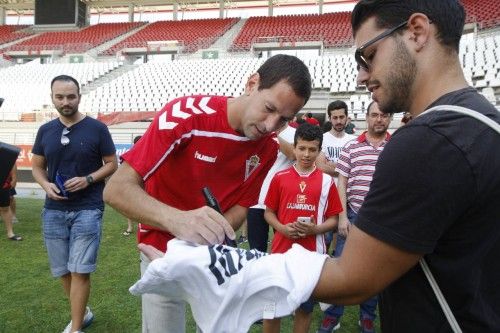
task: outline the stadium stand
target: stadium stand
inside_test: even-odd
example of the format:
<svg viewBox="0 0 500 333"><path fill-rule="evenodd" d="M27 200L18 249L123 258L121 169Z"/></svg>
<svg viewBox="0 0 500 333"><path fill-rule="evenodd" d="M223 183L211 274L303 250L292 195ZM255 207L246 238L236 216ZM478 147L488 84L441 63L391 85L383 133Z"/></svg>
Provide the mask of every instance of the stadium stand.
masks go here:
<svg viewBox="0 0 500 333"><path fill-rule="evenodd" d="M28 27L29 26L23 25L1 25L0 28L0 45L11 42L24 37L31 35L31 33L23 31L20 30L22 30Z"/></svg>
<svg viewBox="0 0 500 333"><path fill-rule="evenodd" d="M466 23L477 23L480 29L485 29L500 26L500 8L498 0L463 0L461 1L465 8L467 16L466 17Z"/></svg>
<svg viewBox="0 0 500 333"><path fill-rule="evenodd" d="M65 63L53 64L42 64L33 62L27 64L11 66L0 70L0 91L5 100L1 108L1 116L0 120L15 121L21 120L28 121L43 121L33 116L35 111L45 109L52 109L52 102L50 98L50 82L53 77L62 74L67 74L76 78L84 86L94 80L119 67L118 62L81 63L73 64ZM32 116L23 118L23 114Z"/></svg>
<svg viewBox="0 0 500 333"><path fill-rule="evenodd" d="M248 19L229 50L235 51L250 50L253 43L261 39L272 39L282 42L294 42L314 40L323 42L326 48L337 46L347 46L352 45L352 33L350 25L350 12L342 12L338 13L319 14L299 15L289 15L273 17L252 17Z"/></svg>
<svg viewBox="0 0 500 333"><path fill-rule="evenodd" d="M206 48L212 44L237 22L239 18L227 18L225 19L207 19L174 21L160 21L152 23L142 30L132 35L103 52L103 55L111 55L125 48L136 48L141 47L148 48L148 41L180 41L184 47L184 52L194 52L202 47Z"/></svg>
<svg viewBox="0 0 500 333"><path fill-rule="evenodd" d="M84 52L144 24L140 21L135 23L104 23L90 26L79 31L63 32L48 32L42 33L30 39L13 45L7 49L11 51L27 51L31 53L35 53L44 50L60 50L64 53L80 52Z"/></svg>

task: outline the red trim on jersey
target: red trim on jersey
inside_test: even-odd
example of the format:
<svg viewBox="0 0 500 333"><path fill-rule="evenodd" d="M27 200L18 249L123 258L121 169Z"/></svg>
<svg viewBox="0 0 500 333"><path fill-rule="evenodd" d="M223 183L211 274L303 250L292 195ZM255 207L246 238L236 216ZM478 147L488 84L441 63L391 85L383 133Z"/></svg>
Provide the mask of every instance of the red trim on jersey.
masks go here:
<svg viewBox="0 0 500 333"><path fill-rule="evenodd" d="M367 131L364 132L358 136L357 140L359 143L363 143L363 142L367 141L367 136L366 138ZM391 137L390 133L388 132L386 132L385 142L386 141L388 141Z"/></svg>

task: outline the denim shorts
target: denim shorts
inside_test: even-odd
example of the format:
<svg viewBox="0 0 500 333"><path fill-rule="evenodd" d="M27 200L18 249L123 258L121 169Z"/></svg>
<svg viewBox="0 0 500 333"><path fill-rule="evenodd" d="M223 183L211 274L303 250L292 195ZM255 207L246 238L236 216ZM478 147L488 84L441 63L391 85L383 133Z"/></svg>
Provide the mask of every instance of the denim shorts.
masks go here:
<svg viewBox="0 0 500 333"><path fill-rule="evenodd" d="M54 277L60 277L71 272L85 274L96 271L97 256L100 243L103 211L99 209L74 211L63 211L47 209L43 209L42 213L44 242L47 249L51 272Z"/></svg>

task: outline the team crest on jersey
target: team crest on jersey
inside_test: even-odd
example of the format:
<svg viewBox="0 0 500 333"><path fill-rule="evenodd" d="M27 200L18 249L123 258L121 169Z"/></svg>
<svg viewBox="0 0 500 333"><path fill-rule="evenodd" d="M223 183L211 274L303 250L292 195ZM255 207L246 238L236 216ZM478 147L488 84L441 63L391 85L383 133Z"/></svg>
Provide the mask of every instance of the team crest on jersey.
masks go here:
<svg viewBox="0 0 500 333"><path fill-rule="evenodd" d="M299 187L302 193L303 193L307 185L305 181L301 181L299 184Z"/></svg>
<svg viewBox="0 0 500 333"><path fill-rule="evenodd" d="M245 182L249 177L255 170L260 164L260 160L259 156L255 155L253 155L247 160L246 160L245 179L244 178Z"/></svg>
<svg viewBox="0 0 500 333"><path fill-rule="evenodd" d="M297 203L301 204L305 203L307 199L306 195L302 194L298 194L297 197Z"/></svg>

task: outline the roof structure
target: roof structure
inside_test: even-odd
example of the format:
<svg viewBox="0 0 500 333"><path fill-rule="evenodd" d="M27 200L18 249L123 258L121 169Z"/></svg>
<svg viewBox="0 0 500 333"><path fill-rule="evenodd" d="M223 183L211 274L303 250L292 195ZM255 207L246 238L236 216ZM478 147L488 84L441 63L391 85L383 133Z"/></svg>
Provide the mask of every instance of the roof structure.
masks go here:
<svg viewBox="0 0 500 333"><path fill-rule="evenodd" d="M136 11L140 10L153 11L169 10L176 6L183 8L188 8L193 10L211 8L220 8L222 4L226 8L255 7L261 7L287 5L300 5L309 4L313 5L351 3L356 2L356 0L132 0L80 0L90 7L91 12L99 12L108 10L112 10L116 12L125 12L129 10L130 6L134 7ZM8 14L22 13L26 14L33 13L35 6L35 0L0 0L0 8L4 8Z"/></svg>

